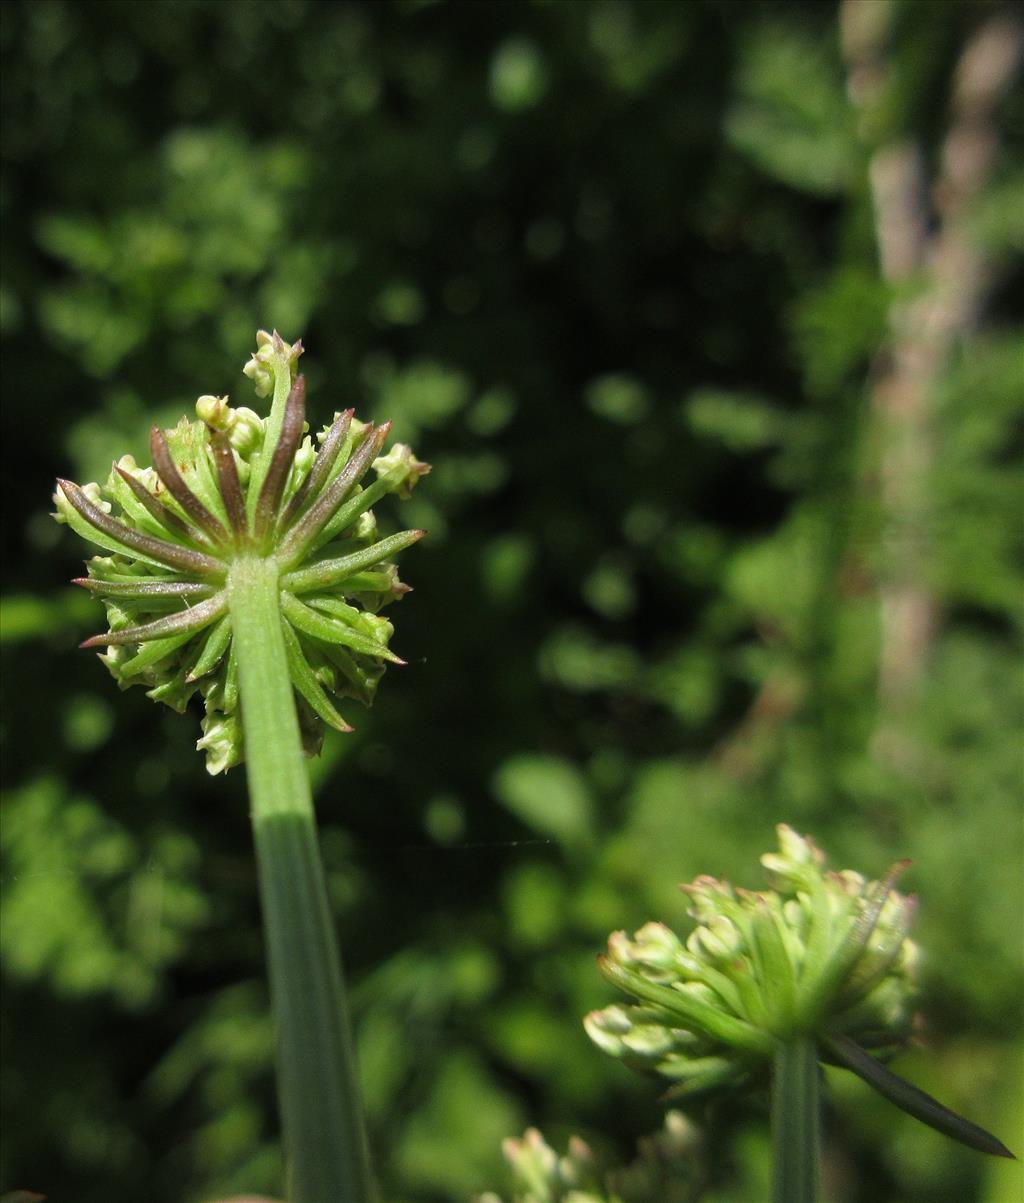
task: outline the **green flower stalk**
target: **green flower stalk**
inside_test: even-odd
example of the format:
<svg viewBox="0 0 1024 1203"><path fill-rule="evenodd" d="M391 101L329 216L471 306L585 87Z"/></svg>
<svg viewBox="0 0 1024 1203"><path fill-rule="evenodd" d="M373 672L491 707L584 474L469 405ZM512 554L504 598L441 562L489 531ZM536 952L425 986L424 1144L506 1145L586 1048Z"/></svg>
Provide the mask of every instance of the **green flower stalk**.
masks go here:
<svg viewBox="0 0 1024 1203"><path fill-rule="evenodd" d="M741 1085L770 1068L772 1073L776 1203L808 1203L818 1195L819 1060L847 1067L916 1118L981 1151L1010 1157L1002 1143L892 1074L876 1057L888 1058L905 1045L911 1035L918 949L908 935L917 902L893 887L908 862L899 862L882 881L869 881L854 871L830 872L813 841L780 824L778 852L761 857L771 889L754 893L704 875L684 887L696 926L684 942L662 923L648 923L631 938L619 931L609 938L609 954L598 961L604 976L638 1002L607 1007L584 1018L585 1030L599 1047L637 1069L656 1072L672 1082L668 1097L687 1097L716 1088Z"/></svg>
<svg viewBox="0 0 1024 1203"><path fill-rule="evenodd" d="M379 538L371 506L388 493L406 496L428 468L401 444L382 454L390 425L361 424L350 410L340 413L312 440L305 432L305 379L295 371L303 346L260 331L256 351L244 369L260 397L273 396L267 418L208 394L198 398L195 421L184 418L169 432L153 427L150 442L153 467L141 468L128 456L115 463L105 486L58 481L55 517L110 555L92 558L78 583L104 601L110 629L81 645L107 648L101 658L121 688L141 683L152 698L182 712L197 693L205 708L199 747L212 774L246 761L277 1028L279 1087L292 1203L367 1203L373 1194L354 1072L341 972L327 901L303 754L319 751L326 728L351 731L337 705L346 697L370 705L386 663L404 663L389 647L393 626L378 611L407 592L391 557L423 536L419 529Z"/></svg>

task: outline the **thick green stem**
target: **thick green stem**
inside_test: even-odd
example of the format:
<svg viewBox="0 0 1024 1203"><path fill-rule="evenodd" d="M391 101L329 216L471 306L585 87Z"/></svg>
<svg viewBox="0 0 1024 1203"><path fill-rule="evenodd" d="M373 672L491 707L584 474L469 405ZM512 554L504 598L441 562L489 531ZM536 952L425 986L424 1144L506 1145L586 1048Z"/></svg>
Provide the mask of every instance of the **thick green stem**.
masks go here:
<svg viewBox="0 0 1024 1203"><path fill-rule="evenodd" d="M277 1036L278 1082L289 1182L288 1203L370 1203L375 1198L363 1125L339 956L331 920L280 617L278 567L274 561L253 555L237 558L228 575L229 606L238 664L247 771Z"/></svg>
<svg viewBox="0 0 1024 1203"><path fill-rule="evenodd" d="M775 1053L772 1085L773 1203L817 1203L819 1189L819 1145L820 1111L818 1054L815 1041L807 1037L800 1037L781 1044Z"/></svg>

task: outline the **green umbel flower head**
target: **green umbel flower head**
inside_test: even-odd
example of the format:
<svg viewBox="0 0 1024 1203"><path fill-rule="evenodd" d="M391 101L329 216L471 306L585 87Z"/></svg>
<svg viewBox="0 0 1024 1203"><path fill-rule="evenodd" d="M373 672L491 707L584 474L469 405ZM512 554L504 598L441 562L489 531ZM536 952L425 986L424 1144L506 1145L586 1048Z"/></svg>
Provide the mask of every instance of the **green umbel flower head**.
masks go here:
<svg viewBox="0 0 1024 1203"><path fill-rule="evenodd" d="M502 1142L502 1151L512 1174L514 1203L590 1203L604 1203L590 1147L577 1137L570 1138L567 1154L560 1157L548 1144L539 1130L530 1127L521 1138L508 1138ZM488 1193L478 1198L477 1203L502 1203L497 1195Z"/></svg>
<svg viewBox="0 0 1024 1203"><path fill-rule="evenodd" d="M295 371L303 346L260 331L256 351L244 369L261 398L274 394L268 418L209 394L198 399L195 422L184 417L171 431L151 430L152 467L140 468L129 455L116 462L104 486L58 481L55 518L110 554L88 561L88 577L75 581L103 600L111 630L85 641L82 647L106 647L102 659L120 686L145 685L149 696L180 712L197 691L206 706L201 740L211 774L238 764L243 756L237 674L226 586L229 565L240 554L271 557L279 567L281 619L306 752L319 750L325 726L351 731L335 704L340 697L370 704L387 662L404 663L388 648L393 627L378 611L408 591L390 558L425 534L413 529L379 540L371 506L388 492L405 496L428 469L402 444L381 455L390 426L359 423L351 410L336 414L314 441L305 433L305 379ZM372 466L376 479L360 484Z"/></svg>
<svg viewBox="0 0 1024 1203"><path fill-rule="evenodd" d="M826 872L824 855L809 839L780 824L778 852L760 858L773 888L762 892L746 891L705 875L684 886L697 925L684 942L662 923L648 923L630 939L623 931L610 936L608 957L600 960L603 974L639 1003L596 1010L584 1019L586 1031L599 1047L639 1069L654 1070L676 1083L671 1094L679 1096L741 1081L770 1060L778 1043L806 1035L823 1041L845 1039L875 1053L888 1054L900 1047L910 1034L916 945L907 937L916 901L897 892L892 884L907 862L898 863L883 881L869 881L853 871Z"/></svg>
<svg viewBox="0 0 1024 1203"><path fill-rule="evenodd" d="M512 1203L684 1203L694 1203L700 1171L700 1138L695 1126L678 1111L668 1111L661 1131L640 1140L636 1160L619 1170L601 1170L589 1146L577 1137L570 1138L566 1155L559 1156L537 1129L529 1128L521 1139L507 1138L501 1147L512 1174ZM502 1203L498 1195L489 1193L479 1197L476 1203Z"/></svg>

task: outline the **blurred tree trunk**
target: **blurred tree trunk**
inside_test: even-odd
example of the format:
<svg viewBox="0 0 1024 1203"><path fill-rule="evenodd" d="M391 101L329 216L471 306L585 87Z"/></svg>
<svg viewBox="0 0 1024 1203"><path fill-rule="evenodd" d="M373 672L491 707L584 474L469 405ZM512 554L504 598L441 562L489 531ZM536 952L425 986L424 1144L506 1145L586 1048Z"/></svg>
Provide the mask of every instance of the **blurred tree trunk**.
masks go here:
<svg viewBox="0 0 1024 1203"><path fill-rule="evenodd" d="M843 0L839 14L851 102L859 109L861 138L873 144L869 172L881 274L894 290L888 315L889 339L877 358L871 388L878 494L882 531L882 555L879 571L880 634L878 751L885 759L906 765L907 747L901 720L924 672L937 623L936 602L930 580L930 548L937 534L930 516L929 489L936 435L936 386L957 344L977 327L991 275L983 251L968 229L969 212L988 179L997 144L996 109L1014 74L1024 39L1019 22L1002 13L983 21L966 43L956 68L952 88L950 128L943 142L937 178L930 189L921 148L915 137L885 127L890 120L893 67L889 44L893 6L884 0Z"/></svg>

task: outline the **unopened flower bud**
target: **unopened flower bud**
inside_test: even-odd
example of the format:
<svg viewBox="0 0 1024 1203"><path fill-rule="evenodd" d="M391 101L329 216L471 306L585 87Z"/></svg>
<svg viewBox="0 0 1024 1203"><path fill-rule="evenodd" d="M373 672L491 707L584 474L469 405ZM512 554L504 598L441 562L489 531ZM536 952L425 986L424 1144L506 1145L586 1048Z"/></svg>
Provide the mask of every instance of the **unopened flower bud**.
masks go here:
<svg viewBox="0 0 1024 1203"><path fill-rule="evenodd" d="M253 356L243 367L243 372L253 383L257 397L266 398L272 393L274 385L274 374L270 364L270 357L258 354Z"/></svg>
<svg viewBox="0 0 1024 1203"><path fill-rule="evenodd" d="M230 427L232 419L232 411L228 403L228 397L205 394L199 397L196 402L196 413L198 418L214 429L226 432Z"/></svg>
<svg viewBox="0 0 1024 1203"><path fill-rule="evenodd" d="M820 871L825 859L823 854L809 837L800 835L786 824L779 824L776 829L780 848L779 853L766 853L761 858L761 863L767 873L770 886L787 891L801 888L816 875L820 876Z"/></svg>
<svg viewBox="0 0 1024 1203"><path fill-rule="evenodd" d="M300 445L295 454L287 492L290 496L308 475L316 458L317 453L308 435Z"/></svg>
<svg viewBox="0 0 1024 1203"><path fill-rule="evenodd" d="M724 916L714 916L709 922L697 927L687 941L687 947L696 957L703 952L716 961L726 961L739 953L742 946L741 936L734 923Z"/></svg>
<svg viewBox="0 0 1024 1203"><path fill-rule="evenodd" d="M388 492L394 492L404 498L408 498L419 479L430 472L430 465L418 460L410 448L403 444L395 444L386 456L377 457L372 466L380 478L386 478L388 483Z"/></svg>
<svg viewBox="0 0 1024 1203"><path fill-rule="evenodd" d="M196 744L197 750L205 751L207 768L209 774L217 774L237 765L242 760L243 742L241 725L237 715L227 715L214 712L202 720L203 737Z"/></svg>
<svg viewBox="0 0 1024 1203"><path fill-rule="evenodd" d="M353 527L352 537L356 540L362 542L373 542L377 536L377 520L372 510L360 515Z"/></svg>
<svg viewBox="0 0 1024 1203"><path fill-rule="evenodd" d="M583 1024L592 1041L605 1051L614 1056L621 1056L626 1048L622 1038L631 1031L633 1026L629 1011L625 1007L613 1005L600 1010L593 1011L584 1017Z"/></svg>
<svg viewBox="0 0 1024 1203"><path fill-rule="evenodd" d="M90 482L82 487L82 491L86 498L105 513L110 513L112 508L111 503L104 498L102 489L98 483L94 482Z"/></svg>
<svg viewBox="0 0 1024 1203"><path fill-rule="evenodd" d="M301 340L292 345L286 344L275 330L271 335L261 329L256 336L257 349L243 368L243 372L253 383L258 397L269 397L274 390L276 377L279 372L288 371L290 381L294 376L298 359L303 352Z"/></svg>

